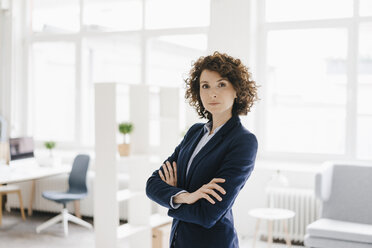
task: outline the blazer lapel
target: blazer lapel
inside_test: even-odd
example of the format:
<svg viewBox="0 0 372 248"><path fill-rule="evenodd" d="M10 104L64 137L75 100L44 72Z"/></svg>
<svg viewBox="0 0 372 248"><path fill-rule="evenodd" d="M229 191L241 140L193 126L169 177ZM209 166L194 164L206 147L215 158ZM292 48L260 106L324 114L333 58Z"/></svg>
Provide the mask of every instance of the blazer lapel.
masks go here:
<svg viewBox="0 0 372 248"><path fill-rule="evenodd" d="M181 183L182 185L186 185L186 174L187 166L189 162L191 156L197 145L204 134L204 129L202 125L201 131L200 129L196 136L190 140L185 146L186 147L186 151L184 153L184 157L180 160L184 162L184 166L181 167Z"/></svg>
<svg viewBox="0 0 372 248"><path fill-rule="evenodd" d="M212 152L213 148L218 145L222 140L223 142L224 136L239 122L240 124L240 118L237 116L232 116L226 123L215 135L215 136L211 138L208 142L199 152L194 158L190 166L190 168L187 175L185 184L186 186L186 190L189 186L190 180L197 166L204 156L210 152ZM194 150L197 144L200 140L202 136L200 136L197 141L195 145L194 143L189 158L188 156L189 159ZM182 172L185 176L186 172L186 171Z"/></svg>

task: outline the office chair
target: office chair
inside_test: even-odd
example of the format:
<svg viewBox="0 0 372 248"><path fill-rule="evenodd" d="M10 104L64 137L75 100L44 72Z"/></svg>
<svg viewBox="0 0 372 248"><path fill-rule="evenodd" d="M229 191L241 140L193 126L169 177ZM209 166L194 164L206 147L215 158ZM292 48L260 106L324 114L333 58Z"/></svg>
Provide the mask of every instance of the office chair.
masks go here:
<svg viewBox="0 0 372 248"><path fill-rule="evenodd" d="M67 192L57 192L47 191L42 193L42 196L47 199L64 205L61 214L58 215L40 225L36 228L36 232L39 233L50 226L62 221L64 229L65 236L69 235L68 234L68 221L71 221L77 224L81 225L90 229L93 228L91 224L76 217L68 213L66 206L68 202L82 199L86 196L88 192L86 184L86 177L90 159L88 155L77 155L73 163L71 172L69 176L69 188Z"/></svg>

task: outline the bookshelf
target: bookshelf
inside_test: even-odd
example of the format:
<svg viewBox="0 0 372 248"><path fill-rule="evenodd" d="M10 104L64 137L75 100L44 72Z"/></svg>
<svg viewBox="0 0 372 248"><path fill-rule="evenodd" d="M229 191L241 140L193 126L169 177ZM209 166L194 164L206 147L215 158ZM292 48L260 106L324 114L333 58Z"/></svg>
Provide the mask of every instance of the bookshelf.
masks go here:
<svg viewBox="0 0 372 248"><path fill-rule="evenodd" d="M130 247L151 247L152 237L152 228L171 222L171 218L161 211L152 214L151 208L152 204L145 194L145 188L147 179L153 171L153 167L149 157L148 137L149 127L149 93L148 86L144 85L126 85L129 89L129 98L130 113L136 113L131 116L130 121L134 123L135 128L131 138L131 155L127 157L118 157L117 152L117 90L120 84L114 83L95 83L95 142L96 164L95 164L96 176L95 180L94 205L95 246L98 248L111 247L118 247L118 240L123 239L128 239ZM123 166L129 175L128 189L118 190L118 171L117 166ZM128 222L120 226L118 213L119 205L126 201L128 202Z"/></svg>

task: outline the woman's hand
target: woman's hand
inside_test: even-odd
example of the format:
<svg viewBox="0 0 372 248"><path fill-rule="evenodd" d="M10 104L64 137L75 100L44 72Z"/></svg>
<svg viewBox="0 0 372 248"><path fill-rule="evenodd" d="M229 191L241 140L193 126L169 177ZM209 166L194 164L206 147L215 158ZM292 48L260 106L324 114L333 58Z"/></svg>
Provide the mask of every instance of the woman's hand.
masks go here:
<svg viewBox="0 0 372 248"><path fill-rule="evenodd" d="M215 204L215 201L210 197L212 196L216 199L222 202L222 198L217 194L216 190L225 195L226 191L220 186L216 183L224 183L226 179L220 178L213 178L209 183L204 185L196 191L192 193L189 193L185 192L178 195L173 198L174 203L181 203L192 204L199 200L203 198L210 202L211 204Z"/></svg>
<svg viewBox="0 0 372 248"><path fill-rule="evenodd" d="M166 160L166 164L163 164L162 167L165 175L164 176L161 170L159 170L159 175L161 179L169 185L172 186L177 187L177 166L175 161L173 161L173 167L168 160L167 162Z"/></svg>

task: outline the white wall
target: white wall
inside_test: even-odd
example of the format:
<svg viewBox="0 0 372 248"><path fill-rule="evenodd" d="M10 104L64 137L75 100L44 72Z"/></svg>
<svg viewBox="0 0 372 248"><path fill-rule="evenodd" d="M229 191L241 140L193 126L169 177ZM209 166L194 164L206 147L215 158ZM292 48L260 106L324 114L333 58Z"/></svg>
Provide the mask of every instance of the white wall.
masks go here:
<svg viewBox="0 0 372 248"><path fill-rule="evenodd" d="M26 62L23 56L24 50L24 46L23 33L25 29L24 22L25 19L24 10L21 6L26 2L23 0L13 0L9 1L5 1L9 3L5 9L3 4L0 10L0 114L5 117L8 123L8 134L18 135L25 132L25 113L28 111L20 111L26 107L25 97L27 90L25 87L25 81L26 75L23 69Z"/></svg>

